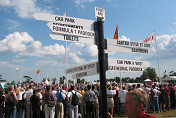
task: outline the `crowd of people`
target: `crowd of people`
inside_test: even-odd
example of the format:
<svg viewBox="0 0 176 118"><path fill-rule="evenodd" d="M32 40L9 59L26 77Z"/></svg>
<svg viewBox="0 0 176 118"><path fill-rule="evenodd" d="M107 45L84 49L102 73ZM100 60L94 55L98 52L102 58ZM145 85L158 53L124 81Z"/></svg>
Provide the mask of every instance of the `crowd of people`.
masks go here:
<svg viewBox="0 0 176 118"><path fill-rule="evenodd" d="M101 114L101 94L99 84L83 84L69 85L68 89L65 85L54 84L56 85L51 85L32 83L34 84L22 84L16 87L12 86L9 86L8 89L0 89L0 118L61 118L99 118ZM144 117L155 118L151 115L144 112L153 113L170 110L176 108L176 96L175 85L171 84L158 85L154 84L150 86L143 84L141 87L141 84L137 84L129 85L125 84L121 87L118 83L112 82L114 83L107 84L107 111L108 117L112 118L114 116L125 116L125 114L130 118L146 118Z"/></svg>

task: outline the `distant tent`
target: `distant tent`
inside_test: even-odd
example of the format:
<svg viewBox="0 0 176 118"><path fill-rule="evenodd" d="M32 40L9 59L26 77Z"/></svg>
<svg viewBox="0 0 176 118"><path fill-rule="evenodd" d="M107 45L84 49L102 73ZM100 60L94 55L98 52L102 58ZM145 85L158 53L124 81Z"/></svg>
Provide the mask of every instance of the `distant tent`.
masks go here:
<svg viewBox="0 0 176 118"><path fill-rule="evenodd" d="M161 80L166 81L175 81L176 80L176 76L168 76L163 79Z"/></svg>
<svg viewBox="0 0 176 118"><path fill-rule="evenodd" d="M2 85L0 83L0 89L3 89Z"/></svg>

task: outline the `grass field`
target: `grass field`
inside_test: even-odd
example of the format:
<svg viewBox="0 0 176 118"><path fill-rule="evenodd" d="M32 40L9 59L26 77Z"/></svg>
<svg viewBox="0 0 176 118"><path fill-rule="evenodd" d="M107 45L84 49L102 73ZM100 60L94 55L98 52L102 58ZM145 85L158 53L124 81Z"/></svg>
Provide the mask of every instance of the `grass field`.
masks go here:
<svg viewBox="0 0 176 118"><path fill-rule="evenodd" d="M150 113L157 118L176 118L176 110L169 110L171 111L157 113L153 114L154 113ZM128 117L124 117L116 116L113 118L126 118Z"/></svg>

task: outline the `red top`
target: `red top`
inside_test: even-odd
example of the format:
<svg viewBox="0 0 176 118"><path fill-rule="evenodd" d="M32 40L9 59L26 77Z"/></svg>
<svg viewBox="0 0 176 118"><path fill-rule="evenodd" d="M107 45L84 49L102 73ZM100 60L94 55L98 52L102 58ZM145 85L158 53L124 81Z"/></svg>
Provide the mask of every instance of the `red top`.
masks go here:
<svg viewBox="0 0 176 118"><path fill-rule="evenodd" d="M139 115L135 118L155 118L155 117L149 114L143 113Z"/></svg>

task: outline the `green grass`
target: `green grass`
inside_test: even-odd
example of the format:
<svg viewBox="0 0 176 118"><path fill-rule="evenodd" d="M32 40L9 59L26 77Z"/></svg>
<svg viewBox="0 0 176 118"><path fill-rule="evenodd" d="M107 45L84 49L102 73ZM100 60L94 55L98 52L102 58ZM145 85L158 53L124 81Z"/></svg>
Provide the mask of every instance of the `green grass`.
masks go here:
<svg viewBox="0 0 176 118"><path fill-rule="evenodd" d="M169 110L171 111L163 112L163 111L159 113L154 113L156 114L152 113L151 114L157 118L171 118L169 117L174 118L176 118L176 110ZM124 117L116 116L113 118L126 118L128 117Z"/></svg>

